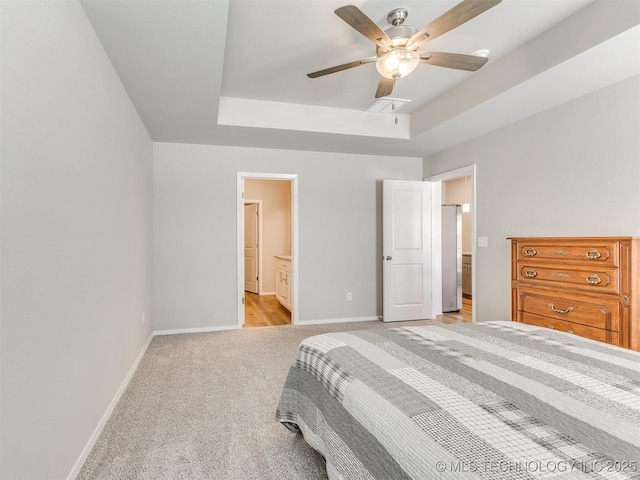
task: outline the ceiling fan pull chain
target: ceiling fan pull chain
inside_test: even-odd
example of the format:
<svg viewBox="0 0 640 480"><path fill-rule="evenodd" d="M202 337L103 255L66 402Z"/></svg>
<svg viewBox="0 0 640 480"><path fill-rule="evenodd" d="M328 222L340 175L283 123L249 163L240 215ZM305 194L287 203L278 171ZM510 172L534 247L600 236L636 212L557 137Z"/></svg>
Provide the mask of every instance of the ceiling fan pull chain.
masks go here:
<svg viewBox="0 0 640 480"><path fill-rule="evenodd" d="M396 108L395 101L396 100L393 100L391 106L391 111L395 113ZM396 113L394 120L394 122L397 126L398 122L398 118Z"/></svg>

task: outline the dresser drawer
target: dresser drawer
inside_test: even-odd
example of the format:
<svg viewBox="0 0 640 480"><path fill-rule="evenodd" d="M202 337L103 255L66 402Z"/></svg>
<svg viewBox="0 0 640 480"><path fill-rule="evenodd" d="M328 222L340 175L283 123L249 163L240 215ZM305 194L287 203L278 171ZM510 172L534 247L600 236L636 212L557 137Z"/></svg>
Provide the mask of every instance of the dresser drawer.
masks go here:
<svg viewBox="0 0 640 480"><path fill-rule="evenodd" d="M518 290L518 310L528 313L597 328L615 331L620 331L620 305L616 300L582 296L574 294L567 298L544 291L526 290Z"/></svg>
<svg viewBox="0 0 640 480"><path fill-rule="evenodd" d="M517 321L532 325L544 327L571 333L587 338L619 346L620 344L620 337L619 333L578 324L523 312L518 312L518 316Z"/></svg>
<svg viewBox="0 0 640 480"><path fill-rule="evenodd" d="M565 267L561 265L553 266L539 265L531 263L519 263L517 270L517 280L522 283L543 284L550 286L558 286L576 288L586 291L613 293L619 293L619 271L615 268L593 270L585 268L575 267Z"/></svg>
<svg viewBox="0 0 640 480"><path fill-rule="evenodd" d="M546 242L518 242L518 248L517 252L518 260L531 259L537 259L558 262L562 262L593 263L601 265L607 265L618 266L618 260L617 256L618 248L618 242L609 240L607 241L595 241L587 243L579 243L563 242L559 241L554 243Z"/></svg>
<svg viewBox="0 0 640 480"><path fill-rule="evenodd" d="M291 271L291 261L285 260L280 259L276 258L276 269L282 269L282 270L290 273Z"/></svg>

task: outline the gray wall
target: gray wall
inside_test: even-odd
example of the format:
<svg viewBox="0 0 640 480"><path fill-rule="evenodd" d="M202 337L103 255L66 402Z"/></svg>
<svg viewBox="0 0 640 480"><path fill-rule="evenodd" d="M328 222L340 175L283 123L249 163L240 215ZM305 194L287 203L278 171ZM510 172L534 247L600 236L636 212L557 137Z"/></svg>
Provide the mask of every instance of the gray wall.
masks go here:
<svg viewBox="0 0 640 480"><path fill-rule="evenodd" d="M375 317L381 313L380 285L380 181L385 178L420 180L422 175L422 159L245 148L156 143L154 147L154 199L153 300L154 330L233 326L237 324L236 205L237 172L299 174L299 321L346 318ZM346 291L353 291L353 301L346 302Z"/></svg>
<svg viewBox="0 0 640 480"><path fill-rule="evenodd" d="M1 264L2 463L0 477L8 479L60 479L68 476L150 334L150 244L152 143L78 2L16 2L0 1L2 37ZM142 311L148 312L146 324L141 324Z"/></svg>
<svg viewBox="0 0 640 480"><path fill-rule="evenodd" d="M476 196L477 236L489 237L489 247L476 249L476 289L474 300L479 321L510 319L510 251L507 236L573 236L640 235L640 77L634 77L424 159L425 178L473 163L477 165Z"/></svg>

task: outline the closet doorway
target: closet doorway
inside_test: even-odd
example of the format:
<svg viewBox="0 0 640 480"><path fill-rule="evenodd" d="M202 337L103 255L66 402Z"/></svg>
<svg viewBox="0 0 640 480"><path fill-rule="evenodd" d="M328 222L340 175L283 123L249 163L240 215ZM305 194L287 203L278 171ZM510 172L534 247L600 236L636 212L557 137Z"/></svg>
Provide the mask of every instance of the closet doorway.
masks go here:
<svg viewBox="0 0 640 480"><path fill-rule="evenodd" d="M470 165L461 168L431 177L426 179L434 183L433 215L434 221L442 222L442 214L441 206L447 204L460 206L461 214L461 242L460 249L461 257L459 279L462 289L462 299L460 311L443 312L442 303L443 287L442 283L443 267L442 253L434 257L434 294L434 305L438 313L437 318L446 323L468 322L476 320L476 306L473 301L478 299L475 281L476 275L476 245L474 241L476 229L476 190L475 186L476 172L476 165ZM442 238L433 238L434 251L443 252Z"/></svg>
<svg viewBox="0 0 640 480"><path fill-rule="evenodd" d="M442 215L443 231L442 256L443 268L443 320L455 320L468 322L472 321L472 300L473 296L472 283L472 268L471 225L472 211L469 173L465 176L443 181L441 193L443 211ZM457 246L445 244L445 221L454 213L458 214L457 228L449 222L449 230L457 230ZM445 277L448 273L451 277L451 281L457 284L457 289L453 286L453 292L445 292ZM448 293L458 296L457 302L453 302L448 298L449 302L445 302L445 295ZM446 235L449 241L454 241L454 235ZM452 258L445 257L445 251Z"/></svg>
<svg viewBox="0 0 640 480"><path fill-rule="evenodd" d="M297 191L296 186L296 175L248 174L239 174L239 187L240 197L238 225L238 254L239 294L239 305L238 322L240 327L274 326L295 323L296 319L295 307L297 295L297 287L295 254L297 249L296 216Z"/></svg>

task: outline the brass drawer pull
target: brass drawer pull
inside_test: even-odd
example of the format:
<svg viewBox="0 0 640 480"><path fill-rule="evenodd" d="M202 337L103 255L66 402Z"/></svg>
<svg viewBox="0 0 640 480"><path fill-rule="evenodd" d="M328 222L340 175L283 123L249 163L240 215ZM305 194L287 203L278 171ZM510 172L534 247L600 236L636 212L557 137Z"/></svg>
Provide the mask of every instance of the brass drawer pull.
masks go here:
<svg viewBox="0 0 640 480"><path fill-rule="evenodd" d="M564 310L556 308L555 307L553 303L550 303L549 306L555 313L562 314L566 314L571 312L574 310L573 307L569 306L566 310Z"/></svg>
<svg viewBox="0 0 640 480"><path fill-rule="evenodd" d="M534 278L537 276L537 272L533 269L529 269L524 272L524 273L526 277L530 278Z"/></svg>
<svg viewBox="0 0 640 480"><path fill-rule="evenodd" d="M596 274L592 274L586 279L589 284L593 285L597 285L601 283L602 281L602 279Z"/></svg>
<svg viewBox="0 0 640 480"><path fill-rule="evenodd" d="M554 326L550 325L549 324L548 328L553 330L554 328Z"/></svg>
<svg viewBox="0 0 640 480"><path fill-rule="evenodd" d="M601 256L600 252L596 249L590 249L586 254L587 258L590 259L594 260L600 258Z"/></svg>
<svg viewBox="0 0 640 480"><path fill-rule="evenodd" d="M567 329L567 333L572 334L574 333L573 330L569 329L568 331Z"/></svg>
<svg viewBox="0 0 640 480"><path fill-rule="evenodd" d="M525 254L530 257L535 256L537 253L536 249L530 247L526 249Z"/></svg>

